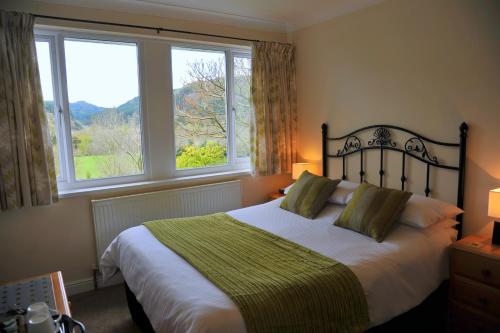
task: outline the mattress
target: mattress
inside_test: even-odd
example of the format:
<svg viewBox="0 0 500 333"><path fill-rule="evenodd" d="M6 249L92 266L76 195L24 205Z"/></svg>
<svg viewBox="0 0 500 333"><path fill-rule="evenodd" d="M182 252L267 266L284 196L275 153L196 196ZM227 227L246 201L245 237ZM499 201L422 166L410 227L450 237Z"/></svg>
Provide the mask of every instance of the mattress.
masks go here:
<svg viewBox="0 0 500 333"><path fill-rule="evenodd" d="M372 327L381 324L418 305L448 277L448 248L454 235L450 229L434 229L424 230L398 224L382 243L352 231L337 227L332 224L344 207L330 204L325 207L316 219L311 220L281 209L279 205L282 199L278 199L268 203L227 212L240 221L268 231L304 246L347 265L359 279L366 297ZM233 333L246 332L243 318L232 300L185 261L158 241L144 226L137 226L124 231L112 242L103 255L101 265L105 280L120 272L144 310L156 332L189 333L229 332Z"/></svg>

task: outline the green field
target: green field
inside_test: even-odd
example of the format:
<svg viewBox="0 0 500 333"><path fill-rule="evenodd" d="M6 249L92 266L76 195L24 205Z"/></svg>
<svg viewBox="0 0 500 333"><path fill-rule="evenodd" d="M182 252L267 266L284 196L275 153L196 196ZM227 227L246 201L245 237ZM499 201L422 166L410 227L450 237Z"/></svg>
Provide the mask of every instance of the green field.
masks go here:
<svg viewBox="0 0 500 333"><path fill-rule="evenodd" d="M141 174L143 170L139 170L133 166L127 156L123 156L119 161L117 157L112 155L91 155L89 156L75 156L75 171L77 180L95 179L138 174ZM180 155L176 157L176 163L177 167L186 168L192 167L211 166L223 165L227 163L227 159L225 157L203 163L194 163L190 165L186 165L185 161L181 161ZM119 171L110 167L111 166L116 166L117 164L126 168Z"/></svg>
<svg viewBox="0 0 500 333"><path fill-rule="evenodd" d="M111 175L106 175L105 171L100 166L105 164L110 157L106 155L95 155L93 156L75 156L75 165L76 179L80 180L85 179L92 179L108 177Z"/></svg>
<svg viewBox="0 0 500 333"><path fill-rule="evenodd" d="M143 170L134 165L129 157L125 155L92 155L88 156L75 156L75 171L77 180L94 179L141 174Z"/></svg>

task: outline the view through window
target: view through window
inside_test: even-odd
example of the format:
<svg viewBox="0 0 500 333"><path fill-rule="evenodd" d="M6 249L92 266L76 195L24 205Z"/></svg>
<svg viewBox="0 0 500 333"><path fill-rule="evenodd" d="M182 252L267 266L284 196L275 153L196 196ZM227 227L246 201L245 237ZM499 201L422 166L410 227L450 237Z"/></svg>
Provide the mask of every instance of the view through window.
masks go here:
<svg viewBox="0 0 500 333"><path fill-rule="evenodd" d="M226 102L226 75L225 52L172 48L172 71L175 106L175 133L176 165L177 169L194 168L225 165L227 161L227 125Z"/></svg>
<svg viewBox="0 0 500 333"><path fill-rule="evenodd" d="M236 154L237 158L249 158L250 154L250 125L251 107L250 103L251 71L251 61L250 57L236 56L233 59L234 82L233 105L233 109L235 117L235 136Z"/></svg>
<svg viewBox="0 0 500 333"><path fill-rule="evenodd" d="M44 103L54 155L59 189L62 193L143 181L223 172L248 170L250 166L250 121L252 111L250 101L251 69L250 48L200 44L188 44L129 37L108 36L98 33L71 32L47 29L36 31L36 48ZM173 104L164 96L167 83L172 85ZM166 49L171 53L171 63L163 56ZM141 96L141 88L148 88L147 93ZM165 121L166 117L173 119L173 123ZM143 119L147 119L147 127L142 124ZM142 105L149 107L143 110Z"/></svg>
<svg viewBox="0 0 500 333"><path fill-rule="evenodd" d="M135 43L119 43L74 39L65 39L64 43L66 66L66 72L71 128L71 135L75 175L75 180L107 178L112 177L143 174L143 161L138 70L137 47Z"/></svg>
<svg viewBox="0 0 500 333"><path fill-rule="evenodd" d="M59 118L57 115L54 100L54 86L52 74L52 68L50 44L49 41L43 40L36 40L36 48L38 64L41 82L42 91L44 103L44 109L47 117L51 142L54 158L57 178L61 176L61 169L57 136L57 132L56 121L57 123Z"/></svg>

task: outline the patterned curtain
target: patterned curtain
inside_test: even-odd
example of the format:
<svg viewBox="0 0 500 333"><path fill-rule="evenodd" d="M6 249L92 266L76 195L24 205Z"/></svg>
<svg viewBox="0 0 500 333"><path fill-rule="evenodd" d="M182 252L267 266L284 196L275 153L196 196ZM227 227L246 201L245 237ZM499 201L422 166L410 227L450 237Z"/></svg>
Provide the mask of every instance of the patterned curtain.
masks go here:
<svg viewBox="0 0 500 333"><path fill-rule="evenodd" d="M296 161L296 126L297 119L294 46L288 44L269 42L254 42L252 57L252 100L254 108L254 114L251 132L252 154L252 164L257 175L269 175L291 173L292 163Z"/></svg>
<svg viewBox="0 0 500 333"><path fill-rule="evenodd" d="M57 187L53 155L50 142L47 121L44 109L41 86L37 62L34 33L33 29L34 21L33 15L0 11L0 210L5 210L36 205L46 205L57 201Z"/></svg>

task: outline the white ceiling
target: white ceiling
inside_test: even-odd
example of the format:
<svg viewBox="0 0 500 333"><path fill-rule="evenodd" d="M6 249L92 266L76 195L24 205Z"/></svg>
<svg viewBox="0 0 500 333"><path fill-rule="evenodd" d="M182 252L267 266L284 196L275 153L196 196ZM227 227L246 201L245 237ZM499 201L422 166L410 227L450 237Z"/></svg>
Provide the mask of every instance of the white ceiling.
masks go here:
<svg viewBox="0 0 500 333"><path fill-rule="evenodd" d="M154 15L192 20L202 20L208 22L226 24L250 28L284 32L296 30L382 2L384 0L41 0L46 2L102 9L110 9L119 11Z"/></svg>

